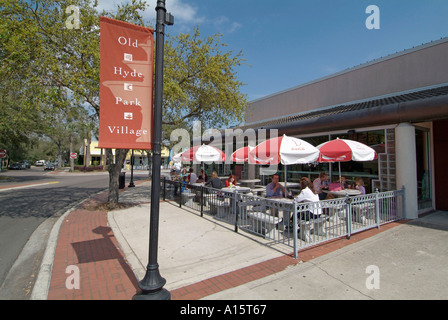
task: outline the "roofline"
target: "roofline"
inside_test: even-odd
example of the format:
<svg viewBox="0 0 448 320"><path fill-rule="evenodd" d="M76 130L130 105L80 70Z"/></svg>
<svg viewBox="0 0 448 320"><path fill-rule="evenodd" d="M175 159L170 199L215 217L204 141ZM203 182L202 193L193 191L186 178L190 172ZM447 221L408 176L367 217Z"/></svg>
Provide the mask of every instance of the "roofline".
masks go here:
<svg viewBox="0 0 448 320"><path fill-rule="evenodd" d="M290 88L250 101L249 104L253 103L269 98L288 92L316 83L339 76L360 69L389 60L402 56L431 47L432 47L448 42L448 37L445 37L438 40L433 41L417 46L399 52L364 63L357 66L346 69L333 74L328 75Z"/></svg>

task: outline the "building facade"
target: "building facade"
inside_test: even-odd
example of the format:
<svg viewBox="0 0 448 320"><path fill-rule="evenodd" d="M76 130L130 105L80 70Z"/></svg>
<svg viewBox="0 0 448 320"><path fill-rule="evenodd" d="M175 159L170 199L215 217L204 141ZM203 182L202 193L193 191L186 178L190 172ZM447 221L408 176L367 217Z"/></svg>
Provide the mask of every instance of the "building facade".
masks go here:
<svg viewBox="0 0 448 320"><path fill-rule="evenodd" d="M341 170L348 180L362 176L370 192L377 190L381 191L405 188L406 204L406 218L417 218L419 213L434 209L448 210L448 197L443 195L444 183L448 178L448 169L443 165L448 151L448 135L444 129L448 127L448 37L439 40L391 55L251 102L246 114L245 125L239 128L243 130L251 129L278 130L278 135L285 134L301 138L315 145L336 138L344 138L360 141L374 148L378 154L378 159L371 162L356 163L353 161L341 164ZM315 176L323 170L335 175L336 167L330 164L325 166L313 164L288 168L288 174ZM252 176L258 174L248 169Z"/></svg>

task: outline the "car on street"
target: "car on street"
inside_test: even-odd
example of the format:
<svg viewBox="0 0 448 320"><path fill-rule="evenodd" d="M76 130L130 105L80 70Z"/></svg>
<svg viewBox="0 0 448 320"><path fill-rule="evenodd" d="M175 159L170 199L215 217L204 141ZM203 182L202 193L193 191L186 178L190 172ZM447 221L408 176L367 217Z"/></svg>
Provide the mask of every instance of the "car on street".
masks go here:
<svg viewBox="0 0 448 320"><path fill-rule="evenodd" d="M44 170L53 170L51 171L55 170L55 165L53 163L49 162L48 161L45 165Z"/></svg>
<svg viewBox="0 0 448 320"><path fill-rule="evenodd" d="M31 167L31 165L29 161L27 160L21 160L23 161L19 161L20 166L21 165L26 169L32 168Z"/></svg>
<svg viewBox="0 0 448 320"><path fill-rule="evenodd" d="M8 169L13 170L19 170L24 169L22 165L16 162L17 163L10 163L8 167Z"/></svg>
<svg viewBox="0 0 448 320"><path fill-rule="evenodd" d="M44 166L45 164L45 160L37 160L34 164L35 166L40 167Z"/></svg>

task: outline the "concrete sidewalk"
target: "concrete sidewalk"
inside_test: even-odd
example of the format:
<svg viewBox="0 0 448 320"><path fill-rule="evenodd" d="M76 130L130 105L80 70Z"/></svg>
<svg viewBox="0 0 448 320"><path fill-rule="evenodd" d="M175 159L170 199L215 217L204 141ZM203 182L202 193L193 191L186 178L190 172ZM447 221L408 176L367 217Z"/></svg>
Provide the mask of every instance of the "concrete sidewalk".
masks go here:
<svg viewBox="0 0 448 320"><path fill-rule="evenodd" d="M408 223L394 223L353 235L350 240L342 239L299 252L299 260L291 258L292 248L284 246L273 246L261 238L243 232L235 233L231 227L211 218L201 218L197 212L185 210L166 202L160 202L160 215L158 262L161 275L168 281L164 288L170 290L173 300L194 299L270 299L448 299L448 249L446 245L448 238L448 212L438 212ZM120 195L120 202L137 204L131 208L109 212L89 210L93 203L104 201L104 195L100 195L62 217L51 268L51 281L48 285L48 299L131 299L138 289L137 281L143 278L148 260L150 200L149 182L125 190ZM73 288L72 266L79 269L80 288ZM379 288L372 286L379 283Z"/></svg>

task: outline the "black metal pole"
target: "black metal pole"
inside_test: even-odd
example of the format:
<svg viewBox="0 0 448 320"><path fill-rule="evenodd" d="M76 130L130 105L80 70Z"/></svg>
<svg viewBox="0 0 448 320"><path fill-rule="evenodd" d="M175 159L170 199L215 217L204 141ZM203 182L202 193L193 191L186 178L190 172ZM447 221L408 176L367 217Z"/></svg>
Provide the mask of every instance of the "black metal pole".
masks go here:
<svg viewBox="0 0 448 320"><path fill-rule="evenodd" d="M167 281L159 274L159 266L157 261L158 249L159 208L160 194L160 178L161 156L162 114L163 84L164 35L164 28L165 24L172 25L174 19L171 15L166 13L165 0L158 0L156 8L157 15L156 34L156 51L155 74L154 124L153 137L153 157L152 176L151 199L151 205L149 249L149 260L145 276L139 283L140 292L133 297L134 300L170 300L170 292L163 287Z"/></svg>
<svg viewBox="0 0 448 320"><path fill-rule="evenodd" d="M131 174L130 183L128 187L135 187L135 185L133 181L133 174L134 158L134 149L132 149L130 165L131 165Z"/></svg>

